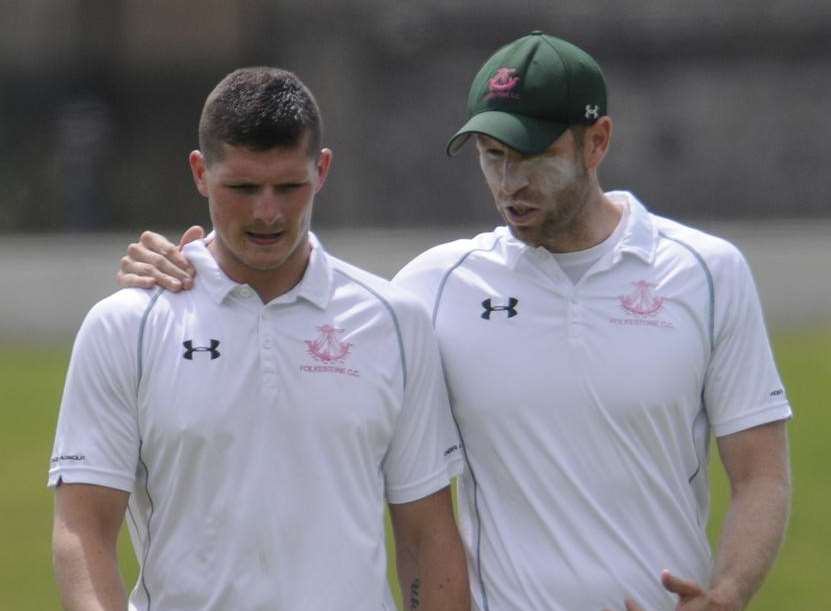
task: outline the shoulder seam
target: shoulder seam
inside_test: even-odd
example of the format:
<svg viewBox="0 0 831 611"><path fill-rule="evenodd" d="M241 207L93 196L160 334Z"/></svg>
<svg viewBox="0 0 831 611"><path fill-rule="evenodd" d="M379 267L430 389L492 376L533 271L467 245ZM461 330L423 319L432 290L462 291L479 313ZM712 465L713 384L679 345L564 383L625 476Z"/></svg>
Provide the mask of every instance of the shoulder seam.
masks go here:
<svg viewBox="0 0 831 611"><path fill-rule="evenodd" d="M711 353L715 346L715 292L713 276L703 256L692 246L686 242L678 238L670 236L663 231L659 231L658 235L668 240L675 242L690 252L697 261L704 272L707 281L709 293L709 307L708 328L710 348Z"/></svg>
<svg viewBox="0 0 831 611"><path fill-rule="evenodd" d="M433 311L431 317L433 327L435 327L437 319L439 307L445 286L451 274L460 266L461 266L468 257L475 252L490 252L494 250L501 240L503 236L498 236L489 248L473 248L462 255L444 274L440 282L433 307Z"/></svg>
<svg viewBox="0 0 831 611"><path fill-rule="evenodd" d="M408 381L407 376L407 366L402 335L399 321L397 316L389 301L382 296L374 289L364 282L359 280L342 269L333 266L333 271L340 274L359 286L375 297L388 311L393 322L397 338L402 369L403 388L406 390Z"/></svg>
<svg viewBox="0 0 831 611"><path fill-rule="evenodd" d="M147 320L151 311L155 305L159 297L165 289L162 288L158 288L151 298L145 309L141 319L137 341L137 373L136 388L137 392L140 385L143 374L143 339Z"/></svg>

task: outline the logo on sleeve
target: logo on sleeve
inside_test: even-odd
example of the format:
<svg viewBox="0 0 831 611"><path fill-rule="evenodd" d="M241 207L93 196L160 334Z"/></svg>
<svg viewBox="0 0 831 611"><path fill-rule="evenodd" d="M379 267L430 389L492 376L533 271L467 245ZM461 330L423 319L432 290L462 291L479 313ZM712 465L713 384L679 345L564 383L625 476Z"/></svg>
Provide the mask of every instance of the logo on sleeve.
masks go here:
<svg viewBox="0 0 831 611"><path fill-rule="evenodd" d="M220 344L220 341L212 338L209 346L193 346L193 340L188 340L183 342L183 345L186 350L183 355L183 358L187 360L193 360L193 354L197 352L206 352L210 353L210 359L213 360L221 356L221 354L217 349Z"/></svg>
<svg viewBox="0 0 831 611"><path fill-rule="evenodd" d="M507 305L494 305L492 298L485 299L481 304L484 310L481 314L481 319L490 320L493 312L505 312L508 318L512 318L518 314L516 307L518 304L518 299L514 297L509 297Z"/></svg>
<svg viewBox="0 0 831 611"><path fill-rule="evenodd" d="M84 455L80 454L70 454L68 455L61 455L53 457L49 460L51 464L56 464L66 462L84 462L86 459Z"/></svg>

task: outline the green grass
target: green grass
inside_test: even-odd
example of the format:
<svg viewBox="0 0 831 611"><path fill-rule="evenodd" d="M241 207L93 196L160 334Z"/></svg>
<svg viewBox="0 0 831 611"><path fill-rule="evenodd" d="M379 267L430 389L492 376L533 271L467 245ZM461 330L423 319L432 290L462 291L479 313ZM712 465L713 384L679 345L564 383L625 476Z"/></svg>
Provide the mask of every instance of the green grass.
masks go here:
<svg viewBox="0 0 831 611"><path fill-rule="evenodd" d="M0 481L3 487L0 501L0 610L41 611L60 608L51 572L50 547L52 496L45 483L57 412L69 351L68 347L0 346L0 390L3 402L0 412ZM777 335L774 342L778 364L796 415L790 427L794 486L793 510L788 536L779 559L765 585L749 608L755 611L780 611L784 609L827 609L824 578L828 571L824 563L825 545L831 538L828 516L831 494L826 470L831 463L831 411L825 407L831 394L831 327L802 334ZM727 485L717 460L713 466L713 523L717 525L724 511ZM127 539L123 538L121 545L122 568L127 584L135 581L136 567Z"/></svg>

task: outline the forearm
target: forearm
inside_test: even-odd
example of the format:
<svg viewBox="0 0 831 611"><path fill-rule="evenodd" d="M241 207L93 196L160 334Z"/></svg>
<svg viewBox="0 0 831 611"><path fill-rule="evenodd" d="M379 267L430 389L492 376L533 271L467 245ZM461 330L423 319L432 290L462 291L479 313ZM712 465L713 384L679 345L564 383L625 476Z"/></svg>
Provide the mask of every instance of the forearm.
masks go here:
<svg viewBox="0 0 831 611"><path fill-rule="evenodd" d="M400 590L402 598L402 605L405 610L418 609L421 605L421 582L419 572L418 552L407 546L399 544L397 547L397 554L396 565Z"/></svg>
<svg viewBox="0 0 831 611"><path fill-rule="evenodd" d="M71 532L56 532L54 540L54 566L56 579L63 607L67 611L125 611L127 607L126 594L118 568L118 563L114 545L106 545L96 541L85 540Z"/></svg>
<svg viewBox="0 0 831 611"><path fill-rule="evenodd" d="M725 597L735 601L737 609L744 609L761 585L773 563L783 540L790 507L790 486L787 478L775 477L757 477L734 490L728 511L722 526L711 586L712 590L723 593Z"/></svg>
<svg viewBox="0 0 831 611"><path fill-rule="evenodd" d="M398 569L404 609L424 611L470 611L469 586L463 550L459 541L450 539L446 536L428 537L420 543L417 550L406 551L398 557Z"/></svg>

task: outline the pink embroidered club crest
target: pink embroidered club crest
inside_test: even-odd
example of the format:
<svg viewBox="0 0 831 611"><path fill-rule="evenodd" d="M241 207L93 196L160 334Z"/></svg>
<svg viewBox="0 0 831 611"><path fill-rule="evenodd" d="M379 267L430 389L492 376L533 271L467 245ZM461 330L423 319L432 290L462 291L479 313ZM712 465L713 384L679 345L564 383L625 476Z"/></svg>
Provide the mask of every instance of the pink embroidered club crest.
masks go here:
<svg viewBox="0 0 831 611"><path fill-rule="evenodd" d="M654 316L663 309L664 299L655 295L653 289L655 285L642 280L631 284L636 288L628 295L619 297L621 305L626 311L637 316L648 317Z"/></svg>
<svg viewBox="0 0 831 611"><path fill-rule="evenodd" d="M519 77L513 75L517 70L514 68L503 67L498 69L493 77L489 81L489 90L493 93L505 93L515 88L520 81Z"/></svg>
<svg viewBox="0 0 831 611"><path fill-rule="evenodd" d="M321 333L313 340L304 340L307 345L308 353L317 360L328 363L337 362L342 362L349 355L352 344L339 341L337 335L343 332L343 329L339 329L327 324L317 328Z"/></svg>

